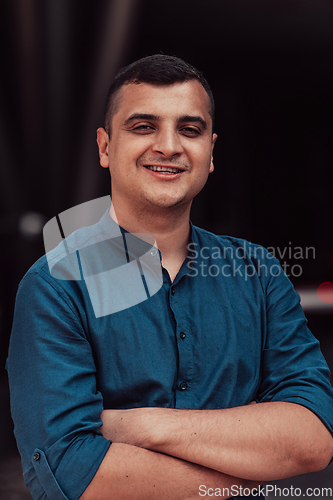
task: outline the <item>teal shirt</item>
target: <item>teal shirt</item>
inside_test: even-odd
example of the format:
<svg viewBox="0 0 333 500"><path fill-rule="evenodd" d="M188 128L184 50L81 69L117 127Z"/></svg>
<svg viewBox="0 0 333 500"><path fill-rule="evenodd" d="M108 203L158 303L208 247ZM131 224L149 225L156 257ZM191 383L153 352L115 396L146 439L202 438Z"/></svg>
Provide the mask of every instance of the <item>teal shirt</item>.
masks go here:
<svg viewBox="0 0 333 500"><path fill-rule="evenodd" d="M320 350L318 342L308 329L298 296L276 259L263 248L240 239L215 235L191 225L190 252L173 283L160 264L160 254L149 244L121 230L106 213L98 224L78 230L65 240L66 249L61 245L33 265L19 285L7 366L10 381L12 415L26 483L34 499L53 500L77 500L92 480L111 443L100 432L102 410L151 406L194 409L217 409L245 405L251 402L284 401L300 404L311 410L333 431L333 391L329 381L329 370ZM136 275L124 272L128 268L135 269Z"/></svg>

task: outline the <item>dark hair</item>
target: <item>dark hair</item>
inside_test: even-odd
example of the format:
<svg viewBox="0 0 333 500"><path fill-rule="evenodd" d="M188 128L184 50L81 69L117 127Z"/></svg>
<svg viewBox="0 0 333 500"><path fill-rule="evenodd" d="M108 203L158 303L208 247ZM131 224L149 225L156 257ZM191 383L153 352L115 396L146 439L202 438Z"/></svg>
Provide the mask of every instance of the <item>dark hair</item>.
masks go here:
<svg viewBox="0 0 333 500"><path fill-rule="evenodd" d="M210 105L209 114L214 122L215 105L214 99L211 89L208 83L201 73L194 67L177 57L160 54L156 54L151 56L145 57L121 69L114 79L109 89L106 100L104 120L104 128L110 136L110 127L112 118L118 107L117 93L125 85L132 83L133 84L146 83L156 85L170 85L176 83L181 83L195 79L201 83L209 98Z"/></svg>

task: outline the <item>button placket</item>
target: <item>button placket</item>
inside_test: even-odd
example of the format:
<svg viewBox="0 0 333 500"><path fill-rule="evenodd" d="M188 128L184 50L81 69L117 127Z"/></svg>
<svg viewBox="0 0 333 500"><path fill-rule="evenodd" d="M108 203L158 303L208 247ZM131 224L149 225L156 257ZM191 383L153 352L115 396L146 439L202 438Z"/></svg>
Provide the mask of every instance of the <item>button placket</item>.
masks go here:
<svg viewBox="0 0 333 500"><path fill-rule="evenodd" d="M174 285L175 284L170 285L169 295L170 307L173 313L176 324L175 338L178 349L178 370L176 383L175 406L177 408L189 408L192 403L192 396L191 384L193 373L193 346L191 345L190 336L191 326L186 307L187 295L183 295L183 288L181 283Z"/></svg>

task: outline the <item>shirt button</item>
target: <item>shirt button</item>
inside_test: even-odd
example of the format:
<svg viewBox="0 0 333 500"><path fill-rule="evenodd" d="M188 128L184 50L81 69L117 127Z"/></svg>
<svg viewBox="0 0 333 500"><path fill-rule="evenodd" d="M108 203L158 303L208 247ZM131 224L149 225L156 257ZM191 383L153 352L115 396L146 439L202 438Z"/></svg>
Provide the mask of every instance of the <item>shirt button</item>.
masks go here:
<svg viewBox="0 0 333 500"><path fill-rule="evenodd" d="M171 288L171 294L174 295L175 295L175 291L174 288Z"/></svg>
<svg viewBox="0 0 333 500"><path fill-rule="evenodd" d="M37 453L34 453L33 457L35 461L39 461L40 459L40 453L36 452Z"/></svg>
<svg viewBox="0 0 333 500"><path fill-rule="evenodd" d="M152 249L150 253L151 253L152 256L156 256L157 254L157 249L155 248L153 249Z"/></svg>
<svg viewBox="0 0 333 500"><path fill-rule="evenodd" d="M186 336L187 335L183 332L180 333L180 337L183 341L184 340Z"/></svg>
<svg viewBox="0 0 333 500"><path fill-rule="evenodd" d="M188 385L186 382L182 382L180 385L180 390L185 391L187 389Z"/></svg>

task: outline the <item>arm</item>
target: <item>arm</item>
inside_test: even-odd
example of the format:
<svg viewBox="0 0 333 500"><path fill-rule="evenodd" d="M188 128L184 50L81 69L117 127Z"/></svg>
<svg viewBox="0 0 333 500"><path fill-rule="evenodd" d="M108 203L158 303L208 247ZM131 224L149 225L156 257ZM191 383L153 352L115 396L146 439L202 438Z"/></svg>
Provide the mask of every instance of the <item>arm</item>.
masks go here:
<svg viewBox="0 0 333 500"><path fill-rule="evenodd" d="M69 295L61 288L62 283L52 279L42 270L35 271L36 266L23 279L18 289L7 365L11 397L11 409L17 443L21 455L24 478L33 498L47 497L51 500L55 500L67 498L76 500L90 483L110 445L98 430L101 424L99 416L103 408L103 400L96 387L96 370L90 345L86 338L81 322L73 306ZM65 282L69 286L76 287L77 283Z"/></svg>
<svg viewBox="0 0 333 500"><path fill-rule="evenodd" d="M32 271L23 280L18 291L8 362L12 413L26 482L34 498L46 497L52 500L64 499L77 500L81 495L83 499L104 500L111 498L124 499L173 499L197 498L200 485L225 488L236 485L253 488L258 484L241 480L165 455L122 444L110 444L100 431L103 400L96 387L96 371L90 343L86 337L84 327L69 296L59 283ZM63 285L75 287L75 283L67 282ZM224 498L233 495L226 492Z"/></svg>
<svg viewBox="0 0 333 500"><path fill-rule="evenodd" d="M179 410L159 408L148 408L128 410L104 410L102 414L103 425L102 430L103 434L114 441L126 443L157 451L214 469L233 476L256 480L274 480L323 469L329 462L333 454L333 437L319 418L306 408L292 403L274 402L220 410Z"/></svg>
<svg viewBox="0 0 333 500"><path fill-rule="evenodd" d="M261 377L257 392L258 404L220 410L181 410L157 408L149 408L118 411L107 410L102 413L103 424L102 433L116 441L126 443L161 452L238 477L263 480L279 479L322 469L327 465L333 454L332 424L333 394L329 379L329 370L320 351L318 342L306 327L306 321L299 302L299 298L286 276L282 273L275 278L272 272L262 276L266 300L265 328L263 334L261 360ZM275 259L271 264L278 265Z"/></svg>
<svg viewBox="0 0 333 500"><path fill-rule="evenodd" d="M273 266L278 266L278 261L268 256L256 264L261 265L260 282L265 299L262 311L262 344L260 374L256 396L260 404L244 406L220 410L180 410L165 408L148 408L119 411L106 410L102 414L103 424L102 433L117 442L126 443L161 452L235 476L251 479L272 480L322 469L327 465L333 454L332 424L333 404L333 393L329 381L329 371L319 348L319 344L306 327L306 321L299 302L299 298L285 274L273 272Z"/></svg>
<svg viewBox="0 0 333 500"><path fill-rule="evenodd" d="M241 488L249 488L254 490L258 487L259 483L231 477L213 470L165 455L129 445L118 443L113 443L110 448L94 478L79 500L109 500L110 498L138 500L158 499L163 500L188 500L198 498L200 485L204 485L208 488L221 488L221 498L227 498L233 495L241 494Z"/></svg>

